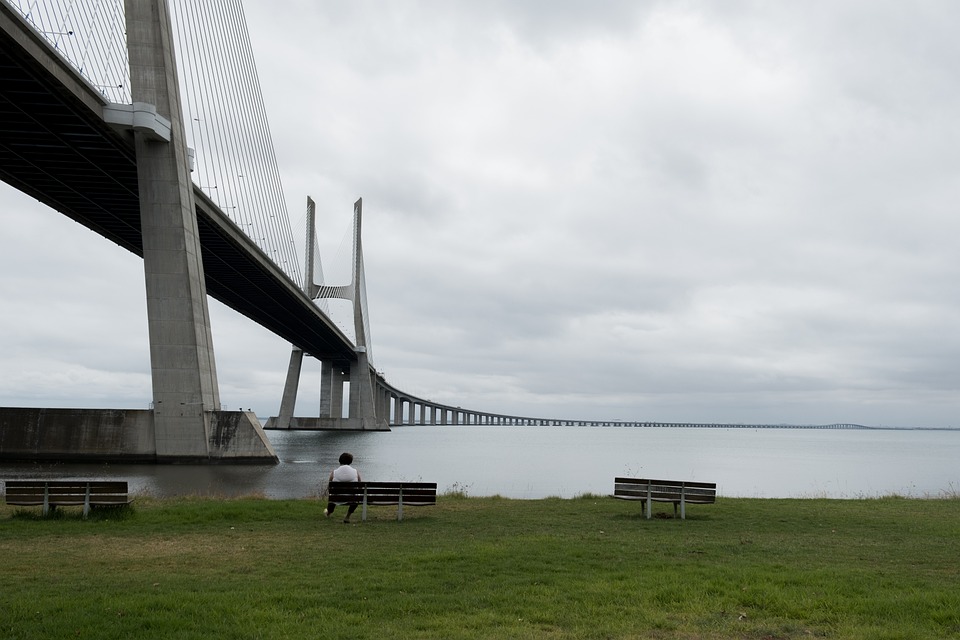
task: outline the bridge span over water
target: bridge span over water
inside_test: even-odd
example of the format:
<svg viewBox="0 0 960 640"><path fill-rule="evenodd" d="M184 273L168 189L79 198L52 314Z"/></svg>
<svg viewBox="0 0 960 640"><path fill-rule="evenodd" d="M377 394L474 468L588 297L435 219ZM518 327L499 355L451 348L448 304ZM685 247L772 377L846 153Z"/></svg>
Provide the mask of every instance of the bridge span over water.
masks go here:
<svg viewBox="0 0 960 640"><path fill-rule="evenodd" d="M405 424L437 425L522 426L598 427L665 428L703 428L726 429L810 429L827 430L850 429L872 429L876 428L857 424L842 423L815 425L793 424L759 424L668 422L608 420L580 420L545 418L533 418L482 413L470 411L449 410L445 419L441 409L432 416L432 408L428 406L427 422L422 419L412 422L393 421L390 426L401 426Z"/></svg>
<svg viewBox="0 0 960 640"><path fill-rule="evenodd" d="M238 76L224 64L253 67L251 51L229 49L243 42L242 11L217 10L214 20L200 14L209 3L178 3L180 39L204 38L204 63L216 58L214 72L180 83L181 63L192 74L189 45L178 62L170 0L113 0L78 6L65 0L0 0L0 179L140 257L144 260L152 378L151 406L140 411L27 408L0 408L0 457L197 461L276 460L255 415L221 410L207 301L209 294L292 344L291 360L278 414L266 426L272 429L388 429L390 424L541 424L566 422L504 416L447 406L410 395L390 384L371 362L360 237L362 202L354 204L353 274L351 283L332 287L315 281L310 244L314 233L308 224L307 266L302 275L290 250L289 217L277 202L232 185L230 174L264 173L256 163L207 172L215 148L194 149L187 145L187 130L199 121L241 119L232 125L242 159L249 161L248 146L263 145L256 161L263 163L274 156L264 115L255 108L260 100L255 73ZM294 416L300 368L304 354L322 362L320 415ZM354 309L353 337L331 320L317 302L326 298L349 299ZM122 74L119 84L97 84L86 75L92 67ZM70 57L69 42L104 43L105 51L86 49ZM264 193L278 185L267 179L254 183ZM193 182L202 170L219 184ZM183 102L200 101L199 111L185 112ZM80 22L67 33L60 26L67 19ZM241 95L240 80L257 85ZM104 7L113 12L109 20L96 17ZM217 165L237 159L221 150L227 158L214 158ZM55 16L52 25L37 21L44 16ZM191 87L211 87L192 96ZM201 104L211 95L216 105Z"/></svg>
<svg viewBox="0 0 960 640"><path fill-rule="evenodd" d="M358 325L353 339L324 313L316 301L321 293L310 272L301 276L290 247L289 221L281 195L271 200L230 186L224 174L221 185L195 185L190 173L206 159L186 144L186 125L201 118L184 116L169 0L110 1L79 7L53 0L42 11L37 2L0 2L0 179L144 259L153 392L150 408L142 411L0 408L0 457L86 457L172 461L277 460L254 415L221 409L206 295L210 295L291 343L295 352L318 358L331 373L323 393L329 413L314 418L315 428L388 429L386 414L378 415L374 398L390 397L391 389L369 361L364 335L362 255L359 251L360 202L355 203L357 279L348 286L324 288L323 296L352 300ZM215 159L216 164L236 162L225 174L261 173L262 167L249 165L249 146L262 145L257 161L268 164L273 152L265 122L258 123L259 84L248 72L244 79L256 85L255 90L240 96L237 75L215 72L205 79L218 110L227 102L247 100L235 111L242 121L234 127L242 156ZM119 58L129 94L113 100L81 71L97 63L98 52L83 51L76 60L65 56L65 30L36 22L48 14L81 21L108 6L120 16L118 24L91 16L87 33L68 32L86 44L119 38L121 47L98 56ZM221 7L214 12L222 43L243 42L242 9L233 13ZM218 35L204 23L190 24L194 16L180 16L186 37L208 40ZM231 52L220 52L221 63L250 66L251 52L240 50L235 61ZM202 11L207 3L182 3L182 11ZM253 189L272 189L272 180L264 180ZM236 200L216 202L226 191ZM219 56L208 47L200 56ZM210 111L210 120L225 114Z"/></svg>

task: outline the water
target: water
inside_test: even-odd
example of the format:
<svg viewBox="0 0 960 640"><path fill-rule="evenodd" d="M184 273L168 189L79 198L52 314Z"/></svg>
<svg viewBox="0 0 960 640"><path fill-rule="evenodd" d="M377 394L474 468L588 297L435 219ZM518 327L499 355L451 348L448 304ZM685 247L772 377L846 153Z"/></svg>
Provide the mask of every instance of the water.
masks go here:
<svg viewBox="0 0 960 640"><path fill-rule="evenodd" d="M472 496L499 495L512 498L574 497L584 493L611 494L615 475L717 482L719 495L734 497L804 497L857 498L895 494L919 497L935 497L960 494L960 431L897 430L717 429L588 427L408 426L381 433L333 432L266 432L282 461L277 465L191 465L0 463L0 479L51 477L127 479L132 491L161 496L198 494L231 496L258 493L273 499L314 497L342 451L351 451L364 480L436 481L441 492L462 491Z"/></svg>

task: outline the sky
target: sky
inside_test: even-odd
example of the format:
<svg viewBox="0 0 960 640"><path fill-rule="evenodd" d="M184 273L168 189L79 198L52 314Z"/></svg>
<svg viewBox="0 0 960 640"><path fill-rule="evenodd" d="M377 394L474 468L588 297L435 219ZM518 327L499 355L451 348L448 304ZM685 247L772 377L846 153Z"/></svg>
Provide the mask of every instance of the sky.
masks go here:
<svg viewBox="0 0 960 640"><path fill-rule="evenodd" d="M244 4L290 217L301 217L307 195L317 202L322 249L337 246L350 224L354 200L364 201L363 247L375 366L397 387L437 402L505 414L576 419L960 427L960 260L958 254L960 185L959 4L951 1L667 2L545 0L524 2L247 0ZM145 408L152 399L142 260L4 184L0 184L3 247L0 256L0 406ZM212 299L210 303L221 397L224 408L252 408L261 418L277 414L291 345ZM319 363L305 363L297 415L317 415Z"/></svg>

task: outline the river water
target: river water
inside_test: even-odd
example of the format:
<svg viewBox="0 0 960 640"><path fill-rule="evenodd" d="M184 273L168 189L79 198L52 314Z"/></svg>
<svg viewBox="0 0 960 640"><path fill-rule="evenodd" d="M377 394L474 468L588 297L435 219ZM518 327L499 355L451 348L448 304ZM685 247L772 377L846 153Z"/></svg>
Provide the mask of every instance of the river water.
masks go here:
<svg viewBox="0 0 960 640"><path fill-rule="evenodd" d="M192 465L17 463L0 461L0 480L19 478L126 478L132 492L159 496L260 494L272 499L315 497L322 482L342 451L351 451L364 480L437 482L440 492L461 491L472 496L499 495L510 498L574 497L586 493L611 494L615 475L717 482L719 495L733 497L802 497L859 498L894 494L917 497L936 497L960 495L960 430L834 430L747 428L550 427L484 426L405 426L389 432L266 432L281 461L278 465Z"/></svg>

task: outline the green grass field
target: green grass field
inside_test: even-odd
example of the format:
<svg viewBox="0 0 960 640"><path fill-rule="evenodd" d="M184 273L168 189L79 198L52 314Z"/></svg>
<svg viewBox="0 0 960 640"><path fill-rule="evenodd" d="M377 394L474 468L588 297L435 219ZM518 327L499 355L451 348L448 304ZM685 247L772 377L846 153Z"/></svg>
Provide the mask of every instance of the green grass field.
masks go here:
<svg viewBox="0 0 960 640"><path fill-rule="evenodd" d="M687 520L642 517L641 504L593 496L571 499L520 500L442 496L436 507L406 508L403 522L395 521L395 507L372 508L366 522L343 525L338 517L326 519L317 500L138 499L130 509L97 512L87 521L71 508L42 519L38 510L0 506L0 638L377 638L863 638L960 638L960 499L773 500L720 498L717 504L689 506ZM660 516L672 515L671 505L660 505Z"/></svg>

